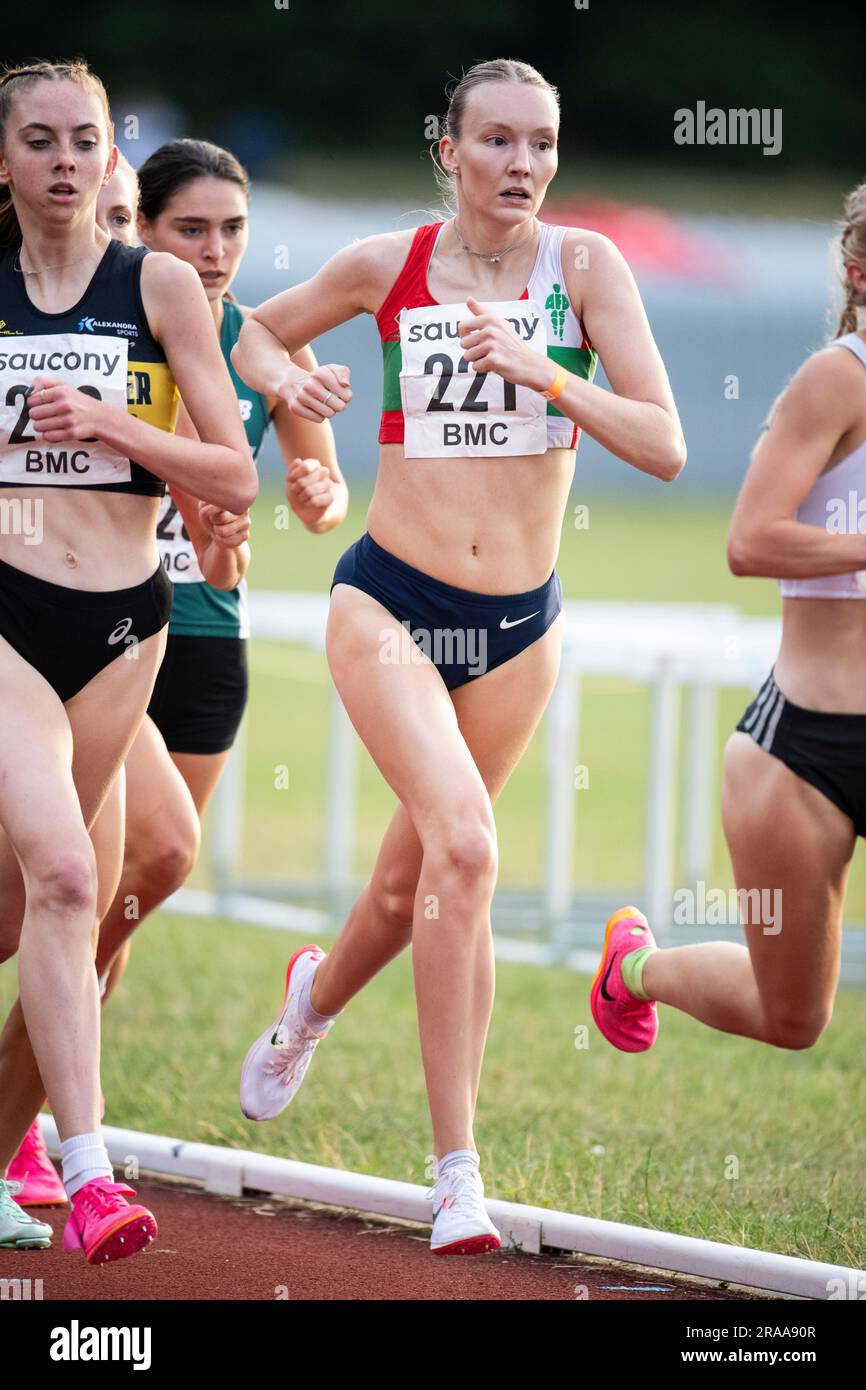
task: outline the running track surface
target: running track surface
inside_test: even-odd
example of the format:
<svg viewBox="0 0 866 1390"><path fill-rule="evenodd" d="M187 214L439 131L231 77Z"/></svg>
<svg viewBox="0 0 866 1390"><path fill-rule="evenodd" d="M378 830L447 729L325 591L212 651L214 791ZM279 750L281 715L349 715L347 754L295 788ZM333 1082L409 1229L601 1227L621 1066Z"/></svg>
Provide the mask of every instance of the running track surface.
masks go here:
<svg viewBox="0 0 866 1390"><path fill-rule="evenodd" d="M204 1193L200 1188L150 1179L133 1184L141 1202L155 1212L160 1229L156 1242L139 1255L101 1267L88 1266L81 1252L65 1254L61 1246L67 1208L31 1209L33 1214L53 1225L55 1239L51 1249L19 1252L0 1250L0 1278L42 1279L44 1300L197 1300L220 1299L257 1300L559 1300L590 1299L739 1300L768 1297L704 1285L668 1276L582 1263L580 1256L491 1253L474 1257L435 1257L424 1230L267 1197L227 1198Z"/></svg>

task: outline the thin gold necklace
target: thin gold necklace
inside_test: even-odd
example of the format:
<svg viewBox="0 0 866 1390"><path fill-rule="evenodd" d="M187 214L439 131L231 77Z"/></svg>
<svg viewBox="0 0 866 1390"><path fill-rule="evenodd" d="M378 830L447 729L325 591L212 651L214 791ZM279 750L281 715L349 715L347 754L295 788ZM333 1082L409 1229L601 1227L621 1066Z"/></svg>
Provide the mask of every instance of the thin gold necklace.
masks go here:
<svg viewBox="0 0 866 1390"><path fill-rule="evenodd" d="M46 271L51 270L71 267L91 258L90 256L84 256L70 263L62 263L58 265L44 267L39 269L27 270L22 267L20 262L21 248L19 248L17 255L17 265L13 260L13 269L24 275L31 275L43 273Z"/></svg>
<svg viewBox="0 0 866 1390"><path fill-rule="evenodd" d="M474 250L467 245L463 239L455 217L453 223L455 231L463 249L469 254L492 263L498 263L503 255L524 245L535 235L537 219L533 218L533 224L528 236L521 241L496 253L485 253Z"/></svg>

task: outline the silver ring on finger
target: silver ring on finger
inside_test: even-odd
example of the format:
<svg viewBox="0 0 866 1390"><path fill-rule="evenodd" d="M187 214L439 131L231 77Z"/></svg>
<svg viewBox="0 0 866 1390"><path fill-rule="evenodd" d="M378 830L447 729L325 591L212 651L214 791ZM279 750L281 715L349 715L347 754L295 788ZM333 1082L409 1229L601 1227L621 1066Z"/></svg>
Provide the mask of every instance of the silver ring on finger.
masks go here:
<svg viewBox="0 0 866 1390"><path fill-rule="evenodd" d="M329 391L324 399L323 404L327 405L330 398L333 394L333 391Z"/></svg>

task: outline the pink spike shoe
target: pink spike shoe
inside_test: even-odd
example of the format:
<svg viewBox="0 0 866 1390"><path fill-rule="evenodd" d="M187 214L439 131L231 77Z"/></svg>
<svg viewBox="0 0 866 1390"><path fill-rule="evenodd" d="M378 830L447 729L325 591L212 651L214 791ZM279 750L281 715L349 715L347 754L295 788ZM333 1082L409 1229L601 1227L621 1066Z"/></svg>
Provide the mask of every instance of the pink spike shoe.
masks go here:
<svg viewBox="0 0 866 1390"><path fill-rule="evenodd" d="M69 1201L62 1181L50 1159L37 1116L24 1138L8 1169L8 1180L21 1183L22 1187L16 1199L20 1207L64 1205Z"/></svg>
<svg viewBox="0 0 866 1390"><path fill-rule="evenodd" d="M83 1250L89 1263L101 1264L136 1254L152 1242L158 1233L157 1223L151 1212L142 1205L129 1205L125 1195L136 1196L135 1190L125 1184L98 1177L87 1183L72 1196L72 1207L64 1230L63 1251Z"/></svg>
<svg viewBox="0 0 866 1390"><path fill-rule="evenodd" d="M591 989L591 1009L596 1024L606 1039L619 1049L628 1052L649 1050L658 1037L659 1025L656 1003L639 999L630 993L622 981L621 966L624 956L640 948L657 945L644 914L634 907L628 906L615 912L607 923L601 962Z"/></svg>

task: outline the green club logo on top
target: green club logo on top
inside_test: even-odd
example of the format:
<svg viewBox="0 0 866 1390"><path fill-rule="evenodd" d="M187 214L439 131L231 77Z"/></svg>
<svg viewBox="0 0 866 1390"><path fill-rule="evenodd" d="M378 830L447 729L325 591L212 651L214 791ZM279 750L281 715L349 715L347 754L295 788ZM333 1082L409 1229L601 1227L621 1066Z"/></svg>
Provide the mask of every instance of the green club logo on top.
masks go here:
<svg viewBox="0 0 866 1390"><path fill-rule="evenodd" d="M544 308L551 310L551 326L554 333L562 340L564 334L565 314L570 305L566 294L562 291L559 283L554 283L552 293L547 297Z"/></svg>

